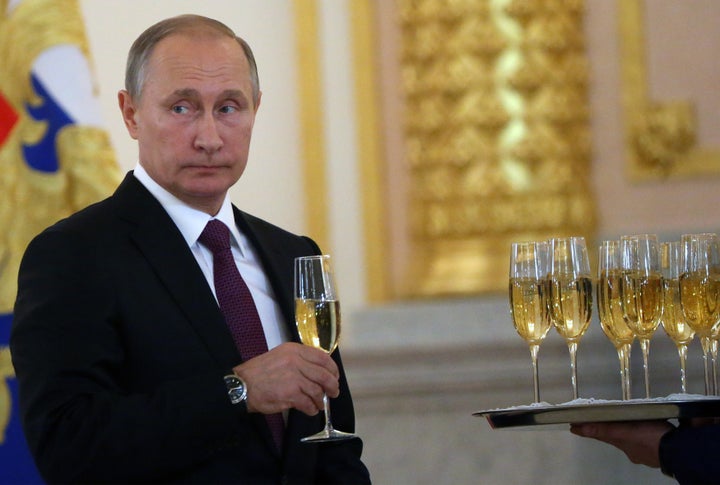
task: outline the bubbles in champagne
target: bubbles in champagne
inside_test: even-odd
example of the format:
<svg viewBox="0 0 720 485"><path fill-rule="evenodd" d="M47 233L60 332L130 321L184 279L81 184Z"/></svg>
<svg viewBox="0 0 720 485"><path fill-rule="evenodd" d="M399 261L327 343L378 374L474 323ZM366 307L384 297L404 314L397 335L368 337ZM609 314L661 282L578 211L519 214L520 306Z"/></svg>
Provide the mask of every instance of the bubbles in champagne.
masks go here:
<svg viewBox="0 0 720 485"><path fill-rule="evenodd" d="M667 335L678 345L688 345L692 340L695 333L691 326L687 322L681 308L679 292L679 279L667 279L663 281L663 308L662 325Z"/></svg>
<svg viewBox="0 0 720 485"><path fill-rule="evenodd" d="M644 274L637 272L625 272L622 281L621 287L623 307L626 322L635 333L638 338L650 338L659 325L663 309L662 282L662 276L656 273Z"/></svg>
<svg viewBox="0 0 720 485"><path fill-rule="evenodd" d="M568 341L578 341L586 331L590 323L592 308L592 284L589 277L574 278L570 277L552 277L550 284L550 305L553 324L560 335Z"/></svg>
<svg viewBox="0 0 720 485"><path fill-rule="evenodd" d="M335 300L296 299L296 325L302 342L307 345L332 353L337 347L341 324L339 301Z"/></svg>
<svg viewBox="0 0 720 485"><path fill-rule="evenodd" d="M621 287L622 271L616 268L615 270L603 271L600 276L597 289L598 299L598 314L602 329L605 334L616 348L623 345L630 343L634 340L635 334L629 327L625 321L623 313Z"/></svg>
<svg viewBox="0 0 720 485"><path fill-rule="evenodd" d="M514 325L518 334L530 344L539 344L546 336L551 326L549 316L547 280L531 278L510 278L510 300Z"/></svg>

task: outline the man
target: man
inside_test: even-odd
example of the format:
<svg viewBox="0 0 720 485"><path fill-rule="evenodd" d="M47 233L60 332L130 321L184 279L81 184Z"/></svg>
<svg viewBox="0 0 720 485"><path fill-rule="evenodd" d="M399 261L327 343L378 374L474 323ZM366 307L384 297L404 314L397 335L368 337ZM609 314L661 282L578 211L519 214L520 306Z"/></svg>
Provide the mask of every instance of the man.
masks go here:
<svg viewBox="0 0 720 485"><path fill-rule="evenodd" d="M720 424L712 424L714 420L697 419L692 422L676 427L666 421L648 421L605 423L588 423L571 425L571 432L577 435L596 439L611 444L624 452L633 463L646 465L650 467L659 468L667 475L674 477L680 484L702 483L707 484L720 482Z"/></svg>
<svg viewBox="0 0 720 485"><path fill-rule="evenodd" d="M300 344L294 325L292 279L294 257L321 252L311 239L294 235L232 207L226 193L245 170L254 120L261 98L255 62L249 46L222 23L200 16L181 16L162 21L146 30L133 44L127 61L126 88L118 94L119 104L129 135L138 141L139 163L110 197L45 230L28 246L20 271L11 349L20 391L20 408L29 445L44 479L53 482L72 482L333 483L369 483L369 474L360 459L362 444L359 439L323 444L300 444L300 438L322 429L323 391L335 399L331 403L333 419L339 429L354 430L354 410L338 351L331 355ZM249 359L230 325L225 286L216 279L225 270L206 236L206 227L221 225L231 232L232 255L261 320L261 345L271 349ZM248 309L240 317L251 320Z"/></svg>

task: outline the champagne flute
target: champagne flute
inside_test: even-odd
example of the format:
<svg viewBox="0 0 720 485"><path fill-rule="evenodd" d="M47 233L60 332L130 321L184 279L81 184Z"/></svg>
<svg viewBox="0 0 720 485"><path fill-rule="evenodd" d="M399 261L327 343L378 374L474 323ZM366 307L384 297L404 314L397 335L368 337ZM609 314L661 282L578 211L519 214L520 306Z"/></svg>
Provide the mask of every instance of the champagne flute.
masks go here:
<svg viewBox="0 0 720 485"><path fill-rule="evenodd" d="M663 242L660 247L661 265L663 280L663 305L662 326L666 333L674 342L678 351L681 370L681 387L682 393L687 393L686 376L686 365L688 346L694 337L695 332L684 317L680 303L680 286L679 282L681 251L681 245L679 241L673 242Z"/></svg>
<svg viewBox="0 0 720 485"><path fill-rule="evenodd" d="M317 255L296 258L294 268L294 293L296 310L295 312L296 324L300 338L303 344L331 353L337 348L341 325L341 318L339 302L334 282L334 276L331 265L331 259L329 255ZM325 426L323 430L316 434L301 439L302 442L314 442L333 441L354 438L355 434L334 430L332 423L328 396L324 393L323 398L325 421Z"/></svg>
<svg viewBox="0 0 720 485"><path fill-rule="evenodd" d="M581 237L569 237L550 239L550 310L552 323L557 331L566 341L570 355L571 379L574 400L578 398L576 355L578 342L589 326L592 308L592 286L589 262L585 240Z"/></svg>
<svg viewBox="0 0 720 485"><path fill-rule="evenodd" d="M524 242L522 243L512 243L511 248L509 288L511 311L514 325L518 334L528 343L532 360L534 393L534 399L536 403L540 402L538 367L538 355L540 344L546 336L551 326L549 317L548 296L548 283L547 279L548 271L548 244L544 242Z"/></svg>
<svg viewBox="0 0 720 485"><path fill-rule="evenodd" d="M714 383L710 378L711 372L708 361L711 350L713 335L716 331L720 314L720 250L717 235L710 233L702 234L686 234L681 237L682 253L681 251L680 300L683 314L689 324L700 338L703 354L705 381L705 391L707 395L715 394Z"/></svg>
<svg viewBox="0 0 720 485"><path fill-rule="evenodd" d="M649 369L648 363L650 339L659 325L663 309L662 290L662 278L660 269L659 250L657 235L646 234L646 235L621 236L621 245L623 276L621 285L623 310L624 317L628 325L633 331L640 342L643 358L643 364L646 398L650 398Z"/></svg>
<svg viewBox="0 0 720 485"><path fill-rule="evenodd" d="M603 331L616 349L620 365L620 371L622 395L623 400L631 399L630 370L630 357L632 345L635 335L625 321L622 308L622 300L621 287L622 275L620 245L619 241L603 241L599 248L597 294L599 318Z"/></svg>

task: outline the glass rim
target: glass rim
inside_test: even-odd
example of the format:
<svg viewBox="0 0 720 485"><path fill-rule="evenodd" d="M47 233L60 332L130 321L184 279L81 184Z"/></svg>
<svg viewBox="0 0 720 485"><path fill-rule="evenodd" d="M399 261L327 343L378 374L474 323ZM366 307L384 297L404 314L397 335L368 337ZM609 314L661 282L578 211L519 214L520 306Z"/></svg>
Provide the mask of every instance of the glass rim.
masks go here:
<svg viewBox="0 0 720 485"><path fill-rule="evenodd" d="M562 237L553 237L548 239L547 242L549 243L553 241L562 241L585 240L585 236L564 236Z"/></svg>
<svg viewBox="0 0 720 485"><path fill-rule="evenodd" d="M322 254L320 255L311 255L295 257L295 261L316 260L325 259L329 259L331 256L328 254Z"/></svg>
<svg viewBox="0 0 720 485"><path fill-rule="evenodd" d="M652 238L656 240L659 240L657 234L651 233L645 233L641 234L624 235L620 236L620 240L626 239L624 240L642 238L646 239L648 238Z"/></svg>

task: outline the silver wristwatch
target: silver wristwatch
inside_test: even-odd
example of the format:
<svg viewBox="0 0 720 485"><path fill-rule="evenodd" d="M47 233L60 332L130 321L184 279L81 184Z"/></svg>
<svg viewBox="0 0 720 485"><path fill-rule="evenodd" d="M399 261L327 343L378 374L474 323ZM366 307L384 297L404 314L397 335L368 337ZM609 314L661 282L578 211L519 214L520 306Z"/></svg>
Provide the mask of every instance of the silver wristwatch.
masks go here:
<svg viewBox="0 0 720 485"><path fill-rule="evenodd" d="M247 387L244 381L238 376L234 374L224 376L224 378L229 398L233 405L241 405L246 407L247 403Z"/></svg>

